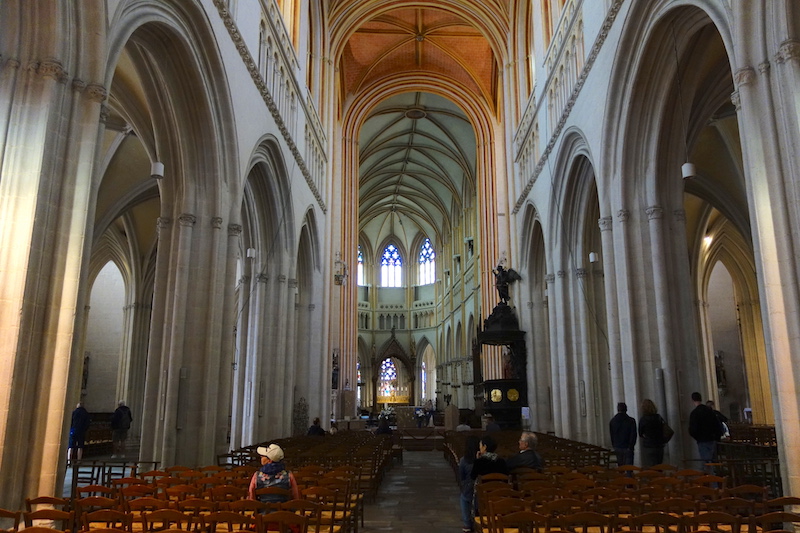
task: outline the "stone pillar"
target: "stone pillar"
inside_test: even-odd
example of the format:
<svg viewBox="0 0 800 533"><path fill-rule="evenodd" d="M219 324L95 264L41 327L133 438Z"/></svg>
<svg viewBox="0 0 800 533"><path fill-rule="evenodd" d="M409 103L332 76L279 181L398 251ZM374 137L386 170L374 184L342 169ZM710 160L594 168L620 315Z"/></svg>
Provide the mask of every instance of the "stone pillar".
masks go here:
<svg viewBox="0 0 800 533"><path fill-rule="evenodd" d="M800 225L796 202L800 189L800 170L797 166L798 143L797 136L800 112L796 104L800 90L800 41L789 39L780 44L775 54L775 76L771 72L771 64L765 60L755 68L745 63L735 70L734 77L736 88L733 99L737 109L742 141L745 180L750 208L768 359L772 383L774 408L784 491L788 494L800 493L800 307L800 273L797 258L797 229ZM748 62L748 56L757 61L762 60L764 50L754 51L746 49L739 60ZM769 6L780 12L784 3Z"/></svg>
<svg viewBox="0 0 800 533"><path fill-rule="evenodd" d="M622 359L620 341L619 305L617 300L616 279L616 261L612 228L612 216L599 218L598 223L601 231L602 253L606 310L606 316L611 382L612 404L622 401L628 403L633 407L637 402L637 398L630 398L626 399L622 371Z"/></svg>
<svg viewBox="0 0 800 533"><path fill-rule="evenodd" d="M58 59L37 57L13 57L7 54L57 53L45 44L31 52L29 38L20 38L20 50L8 48L0 67L0 118L6 126L0 136L0 211L7 222L0 229L0 369L0 508L22 509L25 497L58 493L65 469L64 453L71 411L79 395L83 354L78 352L82 342L82 310L88 296L79 290L86 275L86 243L91 241L91 222L94 216L93 166L98 137L101 102L107 97L104 87L71 77ZM7 15L16 14L19 21L35 19L39 33L56 26L49 17L67 16L69 7L59 5L43 12L22 4L8 8ZM47 43L65 46L58 51L72 51L73 42L67 42L63 35L50 35ZM16 26L3 29L9 34L7 45L21 29Z"/></svg>

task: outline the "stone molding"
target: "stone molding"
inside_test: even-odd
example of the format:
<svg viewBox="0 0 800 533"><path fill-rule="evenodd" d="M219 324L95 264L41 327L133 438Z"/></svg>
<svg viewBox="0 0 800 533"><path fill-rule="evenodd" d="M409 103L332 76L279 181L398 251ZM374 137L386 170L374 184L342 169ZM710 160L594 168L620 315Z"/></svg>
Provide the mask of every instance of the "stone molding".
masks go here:
<svg viewBox="0 0 800 533"><path fill-rule="evenodd" d="M587 269L583 268L577 268L575 271L576 277L579 279L583 279L587 277L588 273Z"/></svg>
<svg viewBox="0 0 800 533"><path fill-rule="evenodd" d="M512 214L516 215L522 207L534 184L544 167L551 152L555 146L558 139L591 70L616 19L624 0L615 0L610 8L599 33L586 60L580 75L576 81L573 91L565 105L564 109L558 122L551 133L550 139L537 164L531 176L512 210ZM529 125L526 116L521 119L521 124L528 124L524 137L526 141L520 143L517 156L522 152L523 148L528 142L527 138L533 139L531 125L538 121L531 119ZM542 103L547 98L543 98L530 112L537 117Z"/></svg>
<svg viewBox="0 0 800 533"><path fill-rule="evenodd" d="M565 277L567 273L565 270L559 270L557 273L558 278L562 279L565 278Z"/></svg>
<svg viewBox="0 0 800 533"><path fill-rule="evenodd" d="M233 237L238 236L242 233L243 229L242 225L238 224L229 224L228 227L228 235Z"/></svg>
<svg viewBox="0 0 800 533"><path fill-rule="evenodd" d="M619 221L623 223L628 221L630 217L630 211L625 209L620 209L617 214Z"/></svg>
<svg viewBox="0 0 800 533"><path fill-rule="evenodd" d="M547 284L551 284L554 283L555 279L555 275L553 274L548 274L546 275L545 276L545 281Z"/></svg>
<svg viewBox="0 0 800 533"><path fill-rule="evenodd" d="M609 216L605 217L598 218L598 224L601 232L606 231L612 231L613 218Z"/></svg>
<svg viewBox="0 0 800 533"><path fill-rule="evenodd" d="M211 225L213 229L221 229L223 224L223 220L222 217L221 217L216 216L211 218Z"/></svg>
<svg viewBox="0 0 800 533"><path fill-rule="evenodd" d="M261 274L256 275L255 279L257 283L267 283L269 279L268 275L263 273L259 273Z"/></svg>
<svg viewBox="0 0 800 533"><path fill-rule="evenodd" d="M171 218L167 217L158 217L157 220L157 226L158 230L166 229L170 226L172 222Z"/></svg>
<svg viewBox="0 0 800 533"><path fill-rule="evenodd" d="M281 283L286 283L287 281L287 276L282 274L278 276L278 281Z"/></svg>
<svg viewBox="0 0 800 533"><path fill-rule="evenodd" d="M289 279L288 280L288 287L293 289L298 287L298 283L297 279L291 278Z"/></svg>
<svg viewBox="0 0 800 533"><path fill-rule="evenodd" d="M740 94L738 90L736 90L731 93L731 102L734 106L737 112L741 111L741 98Z"/></svg>

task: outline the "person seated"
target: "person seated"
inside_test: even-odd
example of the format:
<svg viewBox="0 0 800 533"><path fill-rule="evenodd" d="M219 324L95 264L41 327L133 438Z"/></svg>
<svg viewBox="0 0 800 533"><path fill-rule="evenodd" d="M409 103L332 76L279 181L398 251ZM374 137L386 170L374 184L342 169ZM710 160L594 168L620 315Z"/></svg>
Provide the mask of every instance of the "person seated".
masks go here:
<svg viewBox="0 0 800 533"><path fill-rule="evenodd" d="M312 425L309 428L307 434L309 436L325 436L326 432L320 425L320 420L317 416L313 421Z"/></svg>
<svg viewBox="0 0 800 533"><path fill-rule="evenodd" d="M469 423L469 414L463 413L460 417L460 424L456 426L456 432L469 431L472 429Z"/></svg>
<svg viewBox="0 0 800 533"><path fill-rule="evenodd" d="M284 458L284 453L281 447L274 443L266 447L258 447L256 451L261 461L261 467L252 475L248 491L248 498L266 503L279 503L289 500L285 496L277 494L257 494L258 489L269 487L275 487L288 490L291 494L291 499L300 499L299 489L293 474L286 469Z"/></svg>
<svg viewBox="0 0 800 533"><path fill-rule="evenodd" d="M522 432L519 442L519 453L511 457L506 460L506 465L509 471L519 467L525 467L534 469L540 472L543 470L544 464L543 460L540 455L536 452L538 441L537 437L534 432Z"/></svg>
<svg viewBox="0 0 800 533"><path fill-rule="evenodd" d="M480 476L485 474L494 473L508 474L508 468L504 459L496 453L497 443L491 436L487 434L482 437L479 444L479 450L470 474L472 479L476 479Z"/></svg>
<svg viewBox="0 0 800 533"><path fill-rule="evenodd" d="M501 427L494 419L493 414L486 414L486 425L485 432L490 433L501 431Z"/></svg>
<svg viewBox="0 0 800 533"><path fill-rule="evenodd" d="M337 432L338 434L338 426L336 422L331 422L331 426L329 432L330 435L335 435Z"/></svg>
<svg viewBox="0 0 800 533"><path fill-rule="evenodd" d="M389 420L385 418L381 418L379 422L378 426L375 432L376 435L386 434L387 435L392 435L392 430L389 424Z"/></svg>

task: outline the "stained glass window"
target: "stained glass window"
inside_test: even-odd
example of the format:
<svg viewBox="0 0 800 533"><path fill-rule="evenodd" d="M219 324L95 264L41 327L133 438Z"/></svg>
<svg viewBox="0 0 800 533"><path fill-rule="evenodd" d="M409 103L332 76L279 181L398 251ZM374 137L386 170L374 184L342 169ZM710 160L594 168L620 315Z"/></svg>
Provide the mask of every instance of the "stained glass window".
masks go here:
<svg viewBox="0 0 800 533"><path fill-rule="evenodd" d="M435 280L435 252L431 244L430 239L426 238L420 249L419 257L418 261L419 265L419 285L433 284Z"/></svg>
<svg viewBox="0 0 800 533"><path fill-rule="evenodd" d="M424 360L421 365L421 381L422 385L421 390L421 398L424 400L426 396L426 388L427 380L426 365Z"/></svg>
<svg viewBox="0 0 800 533"><path fill-rule="evenodd" d="M380 396L391 396L395 395L397 388L397 373L395 365L391 358L387 358L381 363L380 376Z"/></svg>
<svg viewBox="0 0 800 533"><path fill-rule="evenodd" d="M361 247L359 244L358 248L357 263L357 285L361 286L365 285L364 272L364 261L363 252Z"/></svg>
<svg viewBox="0 0 800 533"><path fill-rule="evenodd" d="M389 243L384 250L381 260L381 287L401 287L402 279L402 258L399 251L395 245Z"/></svg>

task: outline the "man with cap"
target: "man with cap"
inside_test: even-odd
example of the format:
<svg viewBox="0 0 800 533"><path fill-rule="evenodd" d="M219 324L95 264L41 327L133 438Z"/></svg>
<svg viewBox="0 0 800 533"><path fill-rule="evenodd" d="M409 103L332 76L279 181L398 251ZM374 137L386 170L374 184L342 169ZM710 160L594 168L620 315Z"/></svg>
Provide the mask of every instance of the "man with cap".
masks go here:
<svg viewBox="0 0 800 533"><path fill-rule="evenodd" d="M282 494L257 494L257 490L269 487L275 487L291 491L291 499L300 499L299 490L294 476L286 470L284 460L284 453L281 447L274 443L266 447L258 447L256 451L260 457L262 466L254 473L249 486L249 498L266 503L280 503L290 499Z"/></svg>

